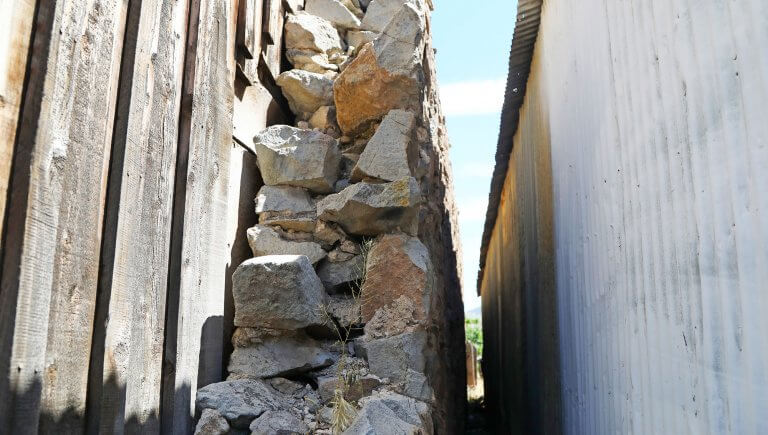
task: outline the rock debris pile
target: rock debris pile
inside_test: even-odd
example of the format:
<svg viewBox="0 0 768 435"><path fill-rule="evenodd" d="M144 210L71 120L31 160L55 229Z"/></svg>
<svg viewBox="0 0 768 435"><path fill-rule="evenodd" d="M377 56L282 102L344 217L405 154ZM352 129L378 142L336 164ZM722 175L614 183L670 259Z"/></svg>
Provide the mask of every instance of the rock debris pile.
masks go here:
<svg viewBox="0 0 768 435"><path fill-rule="evenodd" d="M260 223L246 232L254 257L239 266L233 276L235 311L232 353L226 381L206 386L197 392L198 434L237 433L268 434L308 433L381 434L432 434L446 414L435 394L442 364L439 357L441 298L436 289L436 272L430 251L420 238L420 227L431 212L427 198L432 182L427 175L434 166L424 148L432 146L435 127L425 101L425 38L430 4L419 0L307 0L303 10L287 15L285 27L286 56L295 68L280 75L277 81L296 117L296 126L278 125L267 128L253 139L264 184L254 201Z"/></svg>

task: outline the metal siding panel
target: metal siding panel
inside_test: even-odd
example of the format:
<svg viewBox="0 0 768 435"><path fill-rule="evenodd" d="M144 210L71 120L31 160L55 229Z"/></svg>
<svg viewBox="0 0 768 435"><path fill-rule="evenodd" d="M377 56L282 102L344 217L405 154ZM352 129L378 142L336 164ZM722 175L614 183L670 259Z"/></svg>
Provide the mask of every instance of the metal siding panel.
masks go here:
<svg viewBox="0 0 768 435"><path fill-rule="evenodd" d="M528 316L538 309L543 297L530 284L533 237L546 215L534 215L543 200L530 192L546 181L546 175L530 173L530 143L551 143L554 244L563 428L565 433L767 433L768 425L768 291L768 129L764 108L768 95L768 56L762 55L768 45L768 4L760 0L691 2L679 0L635 2L550 0L545 4L529 78L525 83L525 99L507 94L506 104L521 113L503 119L502 132L518 129L514 137L500 137L499 157L509 156L509 164L496 164L508 181L499 184L500 198L515 198L516 205L502 200L490 203L487 253L480 279L482 292L504 292L497 316L484 319L486 330L496 334L486 347L487 358L496 357L493 343L508 347L521 334L530 341L537 335L516 331L499 317ZM529 368L539 360L538 343L519 343ZM524 120L537 115L547 118L548 138ZM494 369L511 377L516 367L503 360ZM518 224L519 234L503 238L500 229ZM524 276L500 274L495 265L501 263ZM527 295L535 298L520 308L509 302ZM489 400L503 400L505 393L489 387ZM512 75L529 68L513 61Z"/></svg>

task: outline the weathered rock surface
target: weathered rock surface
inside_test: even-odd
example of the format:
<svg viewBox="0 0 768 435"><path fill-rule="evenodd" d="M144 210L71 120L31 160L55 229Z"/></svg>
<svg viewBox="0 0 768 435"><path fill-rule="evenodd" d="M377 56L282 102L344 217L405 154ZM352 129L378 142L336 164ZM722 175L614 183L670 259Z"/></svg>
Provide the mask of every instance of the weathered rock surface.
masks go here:
<svg viewBox="0 0 768 435"><path fill-rule="evenodd" d="M402 296L407 298L414 309L413 314L417 321L425 321L429 319L432 294L433 290L432 286L433 280L431 263L427 248L416 238L401 234L387 234L377 238L368 255L366 266L366 279L362 290L365 300L362 314L365 322L370 321L378 309L389 305Z"/></svg>
<svg viewBox="0 0 768 435"><path fill-rule="evenodd" d="M430 435L434 433L430 411L427 405L413 399L391 392L382 392L367 398L363 399L361 409L351 426L344 431L343 435L356 435L360 434L377 435Z"/></svg>
<svg viewBox="0 0 768 435"><path fill-rule="evenodd" d="M222 435L226 434L230 431L230 427L227 421L217 410L211 409L204 409L195 429L195 435Z"/></svg>
<svg viewBox="0 0 768 435"><path fill-rule="evenodd" d="M230 379L257 378L265 378L279 376L291 376L332 365L334 361L332 355L323 349L319 343L302 333L294 333L281 336L263 338L260 342L247 347L235 347L234 351L231 356L228 368Z"/></svg>
<svg viewBox="0 0 768 435"><path fill-rule="evenodd" d="M338 262L325 261L318 266L317 272L319 277L327 290L332 291L341 286L349 288L350 283L362 279L364 264L364 260L362 255L357 255L350 260Z"/></svg>
<svg viewBox="0 0 768 435"><path fill-rule="evenodd" d="M353 136L370 128L371 124L379 120L392 109L412 107L418 103L423 81L422 60L424 48L424 29L425 23L423 14L407 3L400 10L385 31L371 44L364 46L358 55L334 81L334 97L337 109L337 120L342 131L349 136Z"/></svg>
<svg viewBox="0 0 768 435"><path fill-rule="evenodd" d="M398 12L406 3L410 4L416 8L420 7L417 0L374 0L369 2L366 12L361 24L361 28L379 33L383 31Z"/></svg>
<svg viewBox="0 0 768 435"><path fill-rule="evenodd" d="M300 419L295 415L290 412L283 410L267 411L250 424L251 435L294 435L292 434L303 435L309 433L309 427Z"/></svg>
<svg viewBox="0 0 768 435"><path fill-rule="evenodd" d="M400 393L424 401L434 401L433 392L424 374L427 364L427 359L425 355L429 350L429 345L426 332L422 330L417 330L391 337L376 339L364 342L365 351L369 364L370 373L380 378L388 378L393 385L391 387Z"/></svg>
<svg viewBox="0 0 768 435"><path fill-rule="evenodd" d="M401 110L392 110L387 114L360 156L351 174L351 181L359 181L366 177L375 178L387 181L393 181L412 176L411 161L415 161L417 151L411 147L410 135L414 125L415 117L412 112Z"/></svg>
<svg viewBox="0 0 768 435"><path fill-rule="evenodd" d="M254 137L255 148L262 176L266 185L286 185L306 188L313 192L324 193L332 192L338 176L341 157L336 139L323 133L310 130L304 130L289 126L271 126Z"/></svg>
<svg viewBox="0 0 768 435"><path fill-rule="evenodd" d="M357 48L361 48L366 44L374 41L378 37L379 33L371 31L363 30L351 30L347 32L346 39L347 45Z"/></svg>
<svg viewBox="0 0 768 435"><path fill-rule="evenodd" d="M350 29L357 29L360 25L360 21L340 0L307 0L305 7L306 12L322 18L328 21L339 28Z"/></svg>
<svg viewBox="0 0 768 435"><path fill-rule="evenodd" d="M322 106L332 105L334 101L333 96L333 80L320 73L312 72L300 69L294 69L282 73L277 77L277 82L287 100L292 111L298 115L306 114L303 119L306 119L318 109Z"/></svg>
<svg viewBox="0 0 768 435"><path fill-rule="evenodd" d="M198 390L196 397L196 409L200 412L206 409L211 409L216 411L227 420L231 427L238 429L246 429L253 420L267 411L276 409L282 406L288 406L284 398L267 384L260 380L243 379L210 384Z"/></svg>
<svg viewBox="0 0 768 435"><path fill-rule="evenodd" d="M305 255L313 265L323 259L327 255L320 245L314 242L302 242L283 240L276 231L269 227L264 225L257 225L247 230L248 241L254 256L281 255Z"/></svg>
<svg viewBox="0 0 768 435"><path fill-rule="evenodd" d="M419 187L415 179L409 178L382 184L375 184L364 182L351 185L339 193L330 195L318 202L318 218L328 221L337 222L347 233L361 235L375 235L399 229L410 234L416 234L418 227L418 206L421 201Z"/></svg>
<svg viewBox="0 0 768 435"><path fill-rule="evenodd" d="M377 309L371 319L366 323L364 328L366 336L372 338L380 338L394 336L412 330L422 319L417 319L417 308L409 298L403 295L398 298L392 303Z"/></svg>
<svg viewBox="0 0 768 435"><path fill-rule="evenodd" d="M329 56L335 53L343 53L343 47L342 41L337 30L326 20L317 16L302 11L295 14L291 14L287 15L285 23L285 44L287 51L292 49L322 53Z"/></svg>
<svg viewBox="0 0 768 435"><path fill-rule="evenodd" d="M309 194L305 189L287 186L274 186L264 185L259 191L255 200L256 206L255 210L259 217L260 225L278 225L284 229L306 232L314 231L316 219L316 206Z"/></svg>
<svg viewBox="0 0 768 435"><path fill-rule="evenodd" d="M346 328L355 325L361 324L361 302L350 297L333 296L329 300L328 307L331 315L342 327Z"/></svg>
<svg viewBox="0 0 768 435"><path fill-rule="evenodd" d="M288 255L268 255L247 260L238 267L233 275L233 293L235 308L234 325L240 327L261 327L292 330L314 325L323 325L325 322L317 308L326 302L326 295L323 285L306 256Z"/></svg>

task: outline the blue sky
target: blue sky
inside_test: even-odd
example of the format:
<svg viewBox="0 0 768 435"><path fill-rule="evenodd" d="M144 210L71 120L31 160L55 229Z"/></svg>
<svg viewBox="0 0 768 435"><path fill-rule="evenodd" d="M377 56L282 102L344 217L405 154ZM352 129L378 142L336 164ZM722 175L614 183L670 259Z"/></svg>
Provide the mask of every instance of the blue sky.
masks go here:
<svg viewBox="0 0 768 435"><path fill-rule="evenodd" d="M508 66L509 49L514 29L517 1L489 0L477 1L457 0L436 0L432 20L432 32L437 55L437 69L443 107L446 116L448 133L452 146L451 155L454 177L456 201L459 208L464 270L464 301L466 310L478 307L480 302L476 295L476 281L480 246L497 141L501 107Z"/></svg>

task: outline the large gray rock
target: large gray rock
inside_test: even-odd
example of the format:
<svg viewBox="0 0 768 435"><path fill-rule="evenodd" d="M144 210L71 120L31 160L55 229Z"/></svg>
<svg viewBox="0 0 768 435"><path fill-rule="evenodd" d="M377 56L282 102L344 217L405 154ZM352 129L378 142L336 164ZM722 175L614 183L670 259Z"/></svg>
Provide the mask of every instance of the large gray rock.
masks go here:
<svg viewBox="0 0 768 435"><path fill-rule="evenodd" d="M343 432L344 435L357 435L361 434L372 435L430 435L434 433L431 415L429 408L426 404L392 392L380 392L361 401L362 407L352 425Z"/></svg>
<svg viewBox="0 0 768 435"><path fill-rule="evenodd" d="M370 373L379 377L389 379L393 386L398 392L417 399L430 402L434 400L432 390L424 373L427 368L427 360L426 353L430 351L426 332L422 330L417 330L391 337L372 340L363 343L369 364Z"/></svg>
<svg viewBox="0 0 768 435"><path fill-rule="evenodd" d="M213 409L204 409L195 429L195 435L223 435L229 433L230 429L229 423L227 421L219 412Z"/></svg>
<svg viewBox="0 0 768 435"><path fill-rule="evenodd" d="M323 259L327 254L320 245L314 242L304 242L284 240L279 236L277 232L268 226L261 225L257 225L247 230L248 241L254 256L281 255L302 255L307 257L312 264L314 264Z"/></svg>
<svg viewBox="0 0 768 435"><path fill-rule="evenodd" d="M360 25L360 21L340 0L306 0L305 11L309 13L320 17L330 22L337 27L345 29L357 29Z"/></svg>
<svg viewBox="0 0 768 435"><path fill-rule="evenodd" d="M259 191L255 200L256 206L255 210L259 217L259 223L265 225L278 225L284 229L307 232L314 232L316 219L316 205L305 189L287 186L272 186L264 185Z"/></svg>
<svg viewBox="0 0 768 435"><path fill-rule="evenodd" d="M411 112L400 110L392 110L385 117L358 160L352 172L351 181L358 181L366 177L376 178L386 181L393 181L412 176L409 161L415 161L417 151L412 148L410 135L414 125L415 115Z"/></svg>
<svg viewBox="0 0 768 435"><path fill-rule="evenodd" d="M312 72L300 69L292 69L279 75L276 82L280 87L289 104L292 111L297 115L301 115L303 119L308 119L316 110L322 106L333 105L334 101L333 96L333 80L320 73Z"/></svg>
<svg viewBox="0 0 768 435"><path fill-rule="evenodd" d="M413 7L421 9L419 5L419 0L373 0L367 5L366 12L361 24L361 28L371 31L382 32L387 26L402 7L407 3L412 5Z"/></svg>
<svg viewBox="0 0 768 435"><path fill-rule="evenodd" d="M211 409L216 411L227 420L231 427L238 429L248 429L249 424L256 418L269 410L273 410L283 406L288 406L285 398L280 395L271 387L261 380L243 379L210 384L198 390L196 396L196 406L197 412L201 413L206 409Z"/></svg>
<svg viewBox="0 0 768 435"><path fill-rule="evenodd" d="M424 75L422 65L424 46L425 21L424 14L407 3L397 13L395 17L380 36L362 48L355 59L336 78L334 84L334 95L337 111L337 120L341 129L346 135L351 137L369 130L372 125L393 109L405 109L420 106Z"/></svg>
<svg viewBox="0 0 768 435"><path fill-rule="evenodd" d="M251 435L302 435L310 433L310 429L302 420L292 413L285 410L279 410L275 411L267 411L250 424Z"/></svg>
<svg viewBox="0 0 768 435"><path fill-rule="evenodd" d="M334 361L332 355L323 349L319 343L302 333L294 333L281 336L266 337L247 347L235 347L230 359L228 370L230 374L230 379L257 378L266 378L278 376L292 376L332 365Z"/></svg>
<svg viewBox="0 0 768 435"><path fill-rule="evenodd" d="M339 174L341 158L337 140L332 137L317 131L298 129L290 126L278 125L266 129L254 137L254 144L262 176L266 185L286 185L306 188L313 192L324 193L331 193Z"/></svg>
<svg viewBox="0 0 768 435"><path fill-rule="evenodd" d="M351 185L339 193L330 195L318 202L318 218L338 223L347 233L370 236L388 232L399 229L410 234L416 234L418 230L418 210L421 199L418 183L412 178L407 178L388 183L378 184L363 182Z"/></svg>
<svg viewBox="0 0 768 435"><path fill-rule="evenodd" d="M358 255L347 261L337 262L325 261L318 266L317 272L326 289L331 292L342 287L340 290L348 289L352 283L361 279L364 271L364 259L362 255Z"/></svg>
<svg viewBox="0 0 768 435"><path fill-rule="evenodd" d="M327 20L311 14L302 11L295 14L291 14L287 15L285 23L285 45L288 50L294 49L322 53L329 56L335 53L339 53L343 52L343 44L338 32Z"/></svg>
<svg viewBox="0 0 768 435"><path fill-rule="evenodd" d="M322 325L326 322L317 308L326 303L326 295L323 285L306 256L288 255L270 255L247 260L238 267L233 275L233 294L235 309L234 324L239 327L262 327L289 330L293 330L315 325Z"/></svg>

